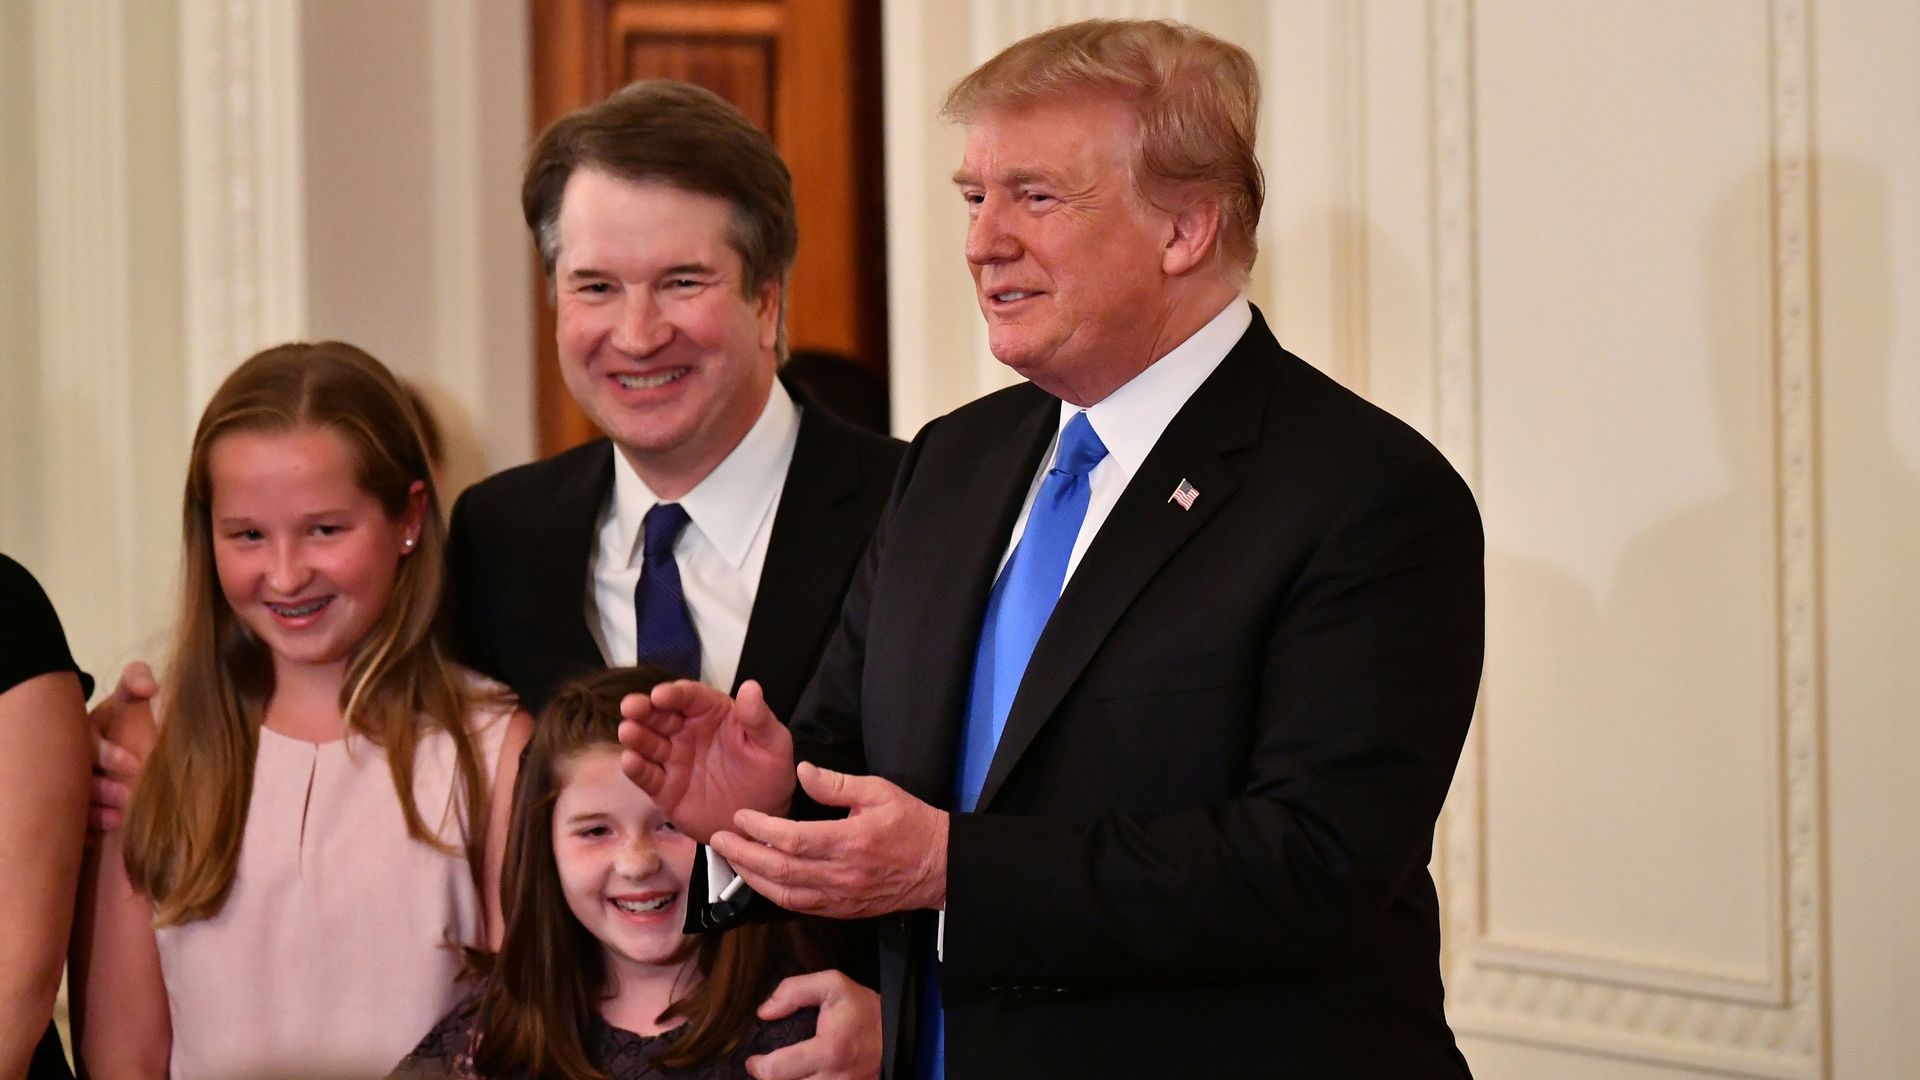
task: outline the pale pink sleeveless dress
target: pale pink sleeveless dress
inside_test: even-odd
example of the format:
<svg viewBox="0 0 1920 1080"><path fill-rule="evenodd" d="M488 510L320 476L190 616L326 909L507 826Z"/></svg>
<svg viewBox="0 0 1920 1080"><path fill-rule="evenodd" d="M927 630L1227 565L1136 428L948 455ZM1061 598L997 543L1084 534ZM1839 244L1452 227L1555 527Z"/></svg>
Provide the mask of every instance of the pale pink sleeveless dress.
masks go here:
<svg viewBox="0 0 1920 1080"><path fill-rule="evenodd" d="M384 752L359 735L318 745L261 730L245 833L232 892L216 917L156 931L172 1021L171 1076L179 1080L384 1077L460 998L458 944L479 944L483 908L467 862L409 838ZM436 730L421 740L415 758L415 795L427 825L458 845L464 812L451 737ZM496 768L511 706L480 710L468 718L477 752L490 779Z"/></svg>

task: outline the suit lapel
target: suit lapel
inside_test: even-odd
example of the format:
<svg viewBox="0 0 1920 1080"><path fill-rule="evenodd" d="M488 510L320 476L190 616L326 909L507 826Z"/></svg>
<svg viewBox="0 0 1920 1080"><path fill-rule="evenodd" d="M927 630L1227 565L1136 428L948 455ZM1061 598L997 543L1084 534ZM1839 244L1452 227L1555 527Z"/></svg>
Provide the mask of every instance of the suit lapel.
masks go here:
<svg viewBox="0 0 1920 1080"><path fill-rule="evenodd" d="M860 490L860 465L854 450L821 415L817 406L803 405L794 454L783 486L738 665L735 686L748 676L759 681L784 721L812 673L816 646L840 611L844 573L864 547L870 530L840 507Z"/></svg>
<svg viewBox="0 0 1920 1080"><path fill-rule="evenodd" d="M612 488L612 443L603 439L579 469L558 486L543 533L552 541L532 545L527 576L536 586L530 603L533 609L528 631L545 637L557 667L589 668L604 666L604 661L586 623L586 602L590 556L599 510Z"/></svg>
<svg viewBox="0 0 1920 1080"><path fill-rule="evenodd" d="M916 696L907 713L915 723L899 727L914 733L910 743L898 749L905 757L899 774L903 785L920 797L943 806L950 800L956 754L984 612L997 568L1042 456L1058 430L1059 402L1035 388L1031 409L979 456L977 464L950 495L951 524L940 538L940 554L927 565L916 624L910 637L917 671Z"/></svg>
<svg viewBox="0 0 1920 1080"><path fill-rule="evenodd" d="M978 804L986 810L1021 757L1141 591L1168 560L1232 499L1242 479L1228 459L1230 452L1256 443L1278 371L1271 357L1279 350L1256 312L1254 324L1171 421L1086 550L1035 647L994 756ZM1183 479L1200 493L1188 510L1169 498Z"/></svg>

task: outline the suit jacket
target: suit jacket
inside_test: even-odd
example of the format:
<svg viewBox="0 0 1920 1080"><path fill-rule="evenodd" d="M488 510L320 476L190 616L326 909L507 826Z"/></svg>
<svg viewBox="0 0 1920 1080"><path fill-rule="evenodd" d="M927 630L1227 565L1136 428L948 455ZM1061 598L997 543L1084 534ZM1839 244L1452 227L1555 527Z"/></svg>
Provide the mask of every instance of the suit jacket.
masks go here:
<svg viewBox="0 0 1920 1080"><path fill-rule="evenodd" d="M1251 328L1172 421L1086 550L1033 653L975 812L951 818L942 978L949 1077L1457 1077L1468 1074L1442 1012L1437 901L1425 862L1477 693L1484 625L1482 532L1471 492L1436 450L1413 431L1280 348L1257 313ZM840 770L881 774L934 805L948 804L976 640L998 561L1058 417L1058 400L1027 384L988 396L926 426L910 447L885 517L849 594L841 625L792 723L800 756ZM883 920L881 970L890 1075L911 1076L920 993L931 966L931 911ZM1183 478L1199 491L1189 510L1169 498Z"/></svg>
<svg viewBox="0 0 1920 1080"><path fill-rule="evenodd" d="M538 462L506 470L466 490L451 516L449 558L455 634L464 662L511 687L529 710L537 712L567 678L605 666L586 619L588 576L598 514L613 486L613 446L604 438ZM903 449L902 443L847 424L794 393L801 415L795 450L780 498L735 680L759 679L777 716L789 716L829 637L842 597L875 525Z"/></svg>

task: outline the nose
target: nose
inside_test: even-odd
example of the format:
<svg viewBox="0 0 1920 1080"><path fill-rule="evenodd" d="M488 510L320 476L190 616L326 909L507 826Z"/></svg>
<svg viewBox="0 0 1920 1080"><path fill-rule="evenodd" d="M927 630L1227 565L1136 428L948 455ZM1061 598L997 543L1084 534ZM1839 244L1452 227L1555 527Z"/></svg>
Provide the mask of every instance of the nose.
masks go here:
<svg viewBox="0 0 1920 1080"><path fill-rule="evenodd" d="M1020 249L1017 239L1008 226L1002 204L990 196L976 205L970 217L965 248L966 258L971 265L980 266L1013 260L1018 257Z"/></svg>
<svg viewBox="0 0 1920 1080"><path fill-rule="evenodd" d="M617 873L630 880L639 881L654 875L663 866L657 844L649 832L642 831L622 846L616 854L614 868Z"/></svg>
<svg viewBox="0 0 1920 1080"><path fill-rule="evenodd" d="M268 570L268 583L273 592L280 597L293 598L309 583L311 573L299 544L290 540L284 540L274 545Z"/></svg>
<svg viewBox="0 0 1920 1080"><path fill-rule="evenodd" d="M671 340L675 329L662 307L648 290L629 290L623 298L621 310L613 331L611 343L619 351L630 356L643 357L656 352Z"/></svg>

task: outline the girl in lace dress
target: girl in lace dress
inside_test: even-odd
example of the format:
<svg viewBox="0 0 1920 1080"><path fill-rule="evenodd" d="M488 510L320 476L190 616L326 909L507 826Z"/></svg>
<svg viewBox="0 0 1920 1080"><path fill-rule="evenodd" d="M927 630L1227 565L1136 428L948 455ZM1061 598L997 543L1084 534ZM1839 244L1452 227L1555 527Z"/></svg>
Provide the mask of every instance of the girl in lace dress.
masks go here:
<svg viewBox="0 0 1920 1080"><path fill-rule="evenodd" d="M497 940L498 861L504 850L504 808L531 721L502 690L450 662L442 637L443 528L417 418L397 380L378 361L347 344L326 343L272 348L243 363L214 394L194 435L185 494L183 598L155 743L152 714L141 709L114 741L150 750L123 829L108 835L76 940L74 972L78 1055L93 1077L379 1077L466 991L457 981L465 949Z"/></svg>
<svg viewBox="0 0 1920 1080"><path fill-rule="evenodd" d="M394 1072L394 1078L477 1080L684 1080L743 1076L745 1059L812 1036L815 1010L807 1008L775 1021L760 1021L755 1008L781 976L818 965L792 924L752 924L716 936L683 933L695 842L677 831L648 797L620 771L617 733L621 697L646 692L665 675L648 669L624 668L596 673L562 690L539 718L514 800L503 881L507 921L504 941L481 990L452 1011Z"/></svg>

